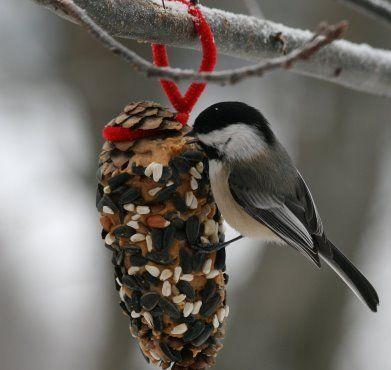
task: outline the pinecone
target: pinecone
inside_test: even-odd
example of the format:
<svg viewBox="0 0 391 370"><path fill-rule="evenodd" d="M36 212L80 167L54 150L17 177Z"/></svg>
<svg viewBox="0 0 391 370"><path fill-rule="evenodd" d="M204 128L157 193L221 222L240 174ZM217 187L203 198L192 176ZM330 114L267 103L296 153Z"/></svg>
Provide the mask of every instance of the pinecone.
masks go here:
<svg viewBox="0 0 391 370"><path fill-rule="evenodd" d="M146 360L167 369L172 365L174 370L193 369L204 369L213 365L218 352L222 347L225 320L229 312L226 300L225 250L210 254L199 253L193 246L220 242L224 240L223 221L211 194L206 157L192 145L187 145L184 135L189 129L176 122L173 113L157 104L144 102L129 104L121 115L109 124L149 129L159 127L166 130L152 139L143 139L133 142L105 142L99 158L97 204L103 229L102 234L106 247L113 252L112 262L115 267L115 279L122 309L130 319L130 333L136 338Z"/></svg>

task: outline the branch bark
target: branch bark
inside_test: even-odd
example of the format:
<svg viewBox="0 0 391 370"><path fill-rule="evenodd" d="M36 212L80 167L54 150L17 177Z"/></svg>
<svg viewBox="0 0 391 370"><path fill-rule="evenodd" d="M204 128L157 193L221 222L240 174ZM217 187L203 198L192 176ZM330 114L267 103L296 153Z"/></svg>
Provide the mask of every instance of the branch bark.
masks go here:
<svg viewBox="0 0 391 370"><path fill-rule="evenodd" d="M179 47L192 48L199 48L197 36L195 35L191 18L186 11L179 8L168 7L164 9L159 2L144 0L75 0L75 3L85 10L97 23L113 35L134 39L145 42L161 43ZM305 62L299 62L293 66L292 70L298 73L324 79L354 89L380 95L391 97L391 52L384 50L372 48L363 44L359 45L344 40L340 40L325 48L310 60ZM256 61L281 55L284 50L288 53L296 49L300 49L315 36L311 32L287 27L276 23L247 16L233 14L219 10L201 7L212 28L220 53L230 55L252 61ZM46 6L64 16L63 12L57 7L52 5L52 0L32 0L42 5Z"/></svg>
<svg viewBox="0 0 391 370"><path fill-rule="evenodd" d="M389 26L391 26L391 2L384 0L338 0L339 2L344 3L351 6L365 14L382 21L384 23Z"/></svg>

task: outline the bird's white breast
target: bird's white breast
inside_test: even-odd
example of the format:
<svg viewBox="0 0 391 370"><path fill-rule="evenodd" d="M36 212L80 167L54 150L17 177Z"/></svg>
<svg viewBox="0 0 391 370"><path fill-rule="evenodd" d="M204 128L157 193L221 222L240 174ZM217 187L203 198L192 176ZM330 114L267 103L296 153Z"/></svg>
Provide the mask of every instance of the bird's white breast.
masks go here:
<svg viewBox="0 0 391 370"><path fill-rule="evenodd" d="M209 163L209 171L212 190L215 200L223 216L228 224L244 236L272 241L280 241L280 239L268 228L248 215L244 210L233 198L228 183L229 171L220 161L212 160Z"/></svg>

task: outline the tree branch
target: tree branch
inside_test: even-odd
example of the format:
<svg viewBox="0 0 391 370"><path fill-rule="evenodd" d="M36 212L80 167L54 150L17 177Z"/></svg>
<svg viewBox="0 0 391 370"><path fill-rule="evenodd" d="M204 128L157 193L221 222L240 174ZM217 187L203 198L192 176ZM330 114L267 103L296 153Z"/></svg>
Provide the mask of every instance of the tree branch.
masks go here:
<svg viewBox="0 0 391 370"><path fill-rule="evenodd" d="M353 7L357 9L363 13L377 19L381 21L391 27L391 3L386 0L338 0L339 2L344 3Z"/></svg>
<svg viewBox="0 0 391 370"><path fill-rule="evenodd" d="M185 9L171 6L166 2L166 11L161 5L161 1L151 0L75 0L97 23L113 35L131 38L146 42L153 42L188 48L199 48L199 43L194 31L192 20ZM366 45L358 45L342 40L334 43L321 50L309 61L296 63L291 69L301 74L312 76L330 81L358 90L391 97L391 52L372 48ZM202 7L203 12L211 26L220 52L253 61L282 55L284 49L287 53L300 48L313 38L313 34L307 31L290 28L268 21L257 19L253 17L233 14L219 10ZM46 6L64 16L64 12L50 0L33 0Z"/></svg>

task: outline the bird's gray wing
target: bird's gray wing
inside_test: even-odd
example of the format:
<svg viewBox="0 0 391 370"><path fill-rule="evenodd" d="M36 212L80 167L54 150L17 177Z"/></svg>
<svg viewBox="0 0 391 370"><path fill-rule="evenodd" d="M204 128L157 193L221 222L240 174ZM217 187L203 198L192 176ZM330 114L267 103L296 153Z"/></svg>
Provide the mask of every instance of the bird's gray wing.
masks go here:
<svg viewBox="0 0 391 370"><path fill-rule="evenodd" d="M247 177L231 171L228 181L231 192L233 197L250 216L268 227L277 235L288 244L305 255L318 266L320 266L319 257L311 236L312 233L306 220L306 203L302 203L300 199L296 197L284 197L284 195L267 193L262 191L262 186L257 176L253 176L251 182L246 180ZM306 201L306 191L300 193L304 201ZM303 187L299 180L298 186ZM313 209L316 215L316 207Z"/></svg>

